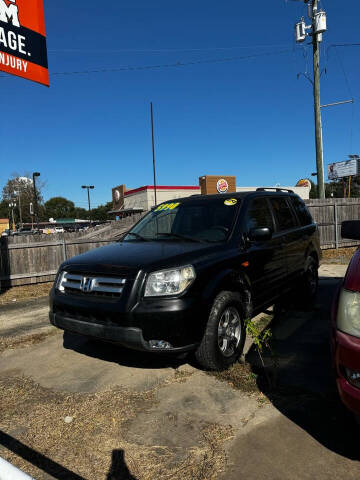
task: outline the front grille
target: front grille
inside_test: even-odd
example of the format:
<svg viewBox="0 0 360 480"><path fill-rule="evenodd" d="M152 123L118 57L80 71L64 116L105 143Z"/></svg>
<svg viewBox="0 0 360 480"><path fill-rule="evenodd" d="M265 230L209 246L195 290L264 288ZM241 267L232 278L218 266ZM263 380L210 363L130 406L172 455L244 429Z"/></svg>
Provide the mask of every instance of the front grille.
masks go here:
<svg viewBox="0 0 360 480"><path fill-rule="evenodd" d="M80 313L74 309L56 306L54 308L54 313L63 316L67 318L90 323L101 325L114 327L119 326L119 323L114 320L111 315L104 314L100 313L82 312Z"/></svg>
<svg viewBox="0 0 360 480"><path fill-rule="evenodd" d="M120 297L127 279L123 278L106 276L99 276L66 272L66 271L61 274L58 285L59 290L64 293L74 293L95 296L103 296Z"/></svg>

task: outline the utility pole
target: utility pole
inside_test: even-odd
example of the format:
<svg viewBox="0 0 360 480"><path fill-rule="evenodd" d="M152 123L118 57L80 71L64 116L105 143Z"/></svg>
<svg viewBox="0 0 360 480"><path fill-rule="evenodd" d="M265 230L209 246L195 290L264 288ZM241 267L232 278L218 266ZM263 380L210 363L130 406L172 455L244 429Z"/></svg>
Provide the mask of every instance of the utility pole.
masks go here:
<svg viewBox="0 0 360 480"><path fill-rule="evenodd" d="M312 36L313 52L313 83L314 107L315 129L316 160L317 170L317 176L318 192L319 198L325 199L324 177L323 154L322 122L321 117L320 86L320 59L319 44L322 40L322 34L327 30L326 19L326 14L322 11L318 11L318 0L304 0L304 3L308 4L308 15L312 22L312 26L306 26L304 18L295 25L296 40L298 44L305 41L308 35ZM306 34L306 30L312 30L310 34Z"/></svg>
<svg viewBox="0 0 360 480"><path fill-rule="evenodd" d="M155 207L157 204L157 193L156 178L155 159L155 155L154 136L154 130L153 111L153 105L150 101L151 119L152 139L152 147L153 165L153 169L154 189L154 193Z"/></svg>
<svg viewBox="0 0 360 480"><path fill-rule="evenodd" d="M314 80L313 84L314 98L315 133L316 143L316 154L317 176L319 198L323 199L325 198L324 175L323 150L322 125L320 93L320 69L319 64L320 64L319 41L315 26L316 16L318 9L318 0L313 0L312 7L313 41L313 60Z"/></svg>

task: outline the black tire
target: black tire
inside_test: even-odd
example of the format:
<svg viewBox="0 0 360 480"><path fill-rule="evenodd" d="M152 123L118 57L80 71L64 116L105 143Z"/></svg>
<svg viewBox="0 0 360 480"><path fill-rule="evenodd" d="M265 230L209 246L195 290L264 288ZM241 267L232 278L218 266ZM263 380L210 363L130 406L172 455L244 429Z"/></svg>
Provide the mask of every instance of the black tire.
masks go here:
<svg viewBox="0 0 360 480"><path fill-rule="evenodd" d="M317 294L318 286L318 262L311 256L306 259L305 265L305 270L300 282L300 295L299 299L302 304L306 306L312 306L315 300Z"/></svg>
<svg viewBox="0 0 360 480"><path fill-rule="evenodd" d="M226 369L238 360L243 350L245 339L245 326L242 299L240 294L228 291L222 291L216 297L213 303L203 337L199 347L195 353L196 359L203 369L220 371ZM227 314L232 320L232 334L227 333L229 329L224 326ZM227 350L225 345L229 340L229 347ZM222 336L220 331L224 331Z"/></svg>

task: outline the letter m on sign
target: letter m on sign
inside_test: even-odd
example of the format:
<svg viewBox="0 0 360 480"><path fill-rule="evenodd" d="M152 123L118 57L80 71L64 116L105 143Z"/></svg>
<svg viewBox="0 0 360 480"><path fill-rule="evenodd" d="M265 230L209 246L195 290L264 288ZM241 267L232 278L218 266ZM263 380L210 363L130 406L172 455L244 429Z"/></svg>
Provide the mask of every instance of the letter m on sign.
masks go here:
<svg viewBox="0 0 360 480"><path fill-rule="evenodd" d="M20 26L18 15L18 8L16 4L15 5L15 0L8 0L11 2L8 6L5 2L5 0L0 0L0 21L7 23L11 23L13 25L17 27L21 27Z"/></svg>
<svg viewBox="0 0 360 480"><path fill-rule="evenodd" d="M44 15L43 0L0 0L0 70L10 74L14 75L49 86L49 79L46 40L45 22Z"/></svg>

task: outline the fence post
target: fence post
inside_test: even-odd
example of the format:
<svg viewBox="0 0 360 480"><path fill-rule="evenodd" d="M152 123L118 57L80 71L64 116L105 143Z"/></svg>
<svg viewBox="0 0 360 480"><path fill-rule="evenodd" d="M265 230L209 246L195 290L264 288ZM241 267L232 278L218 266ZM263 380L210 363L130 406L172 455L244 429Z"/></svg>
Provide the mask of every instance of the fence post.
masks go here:
<svg viewBox="0 0 360 480"><path fill-rule="evenodd" d="M63 255L63 261L66 261L67 257L66 246L65 235L63 235L62 245Z"/></svg>
<svg viewBox="0 0 360 480"><path fill-rule="evenodd" d="M334 207L334 213L335 231L335 248L338 249L338 220L337 209L337 205L335 202Z"/></svg>

